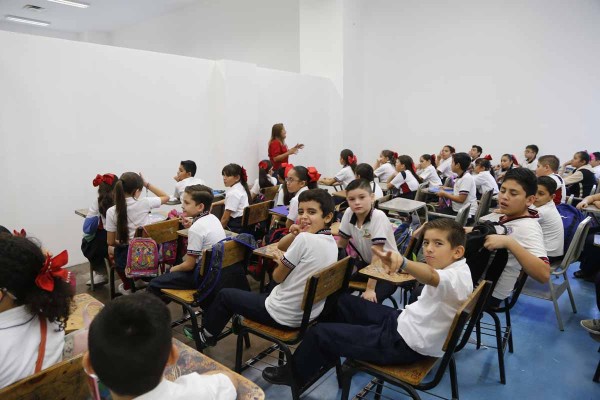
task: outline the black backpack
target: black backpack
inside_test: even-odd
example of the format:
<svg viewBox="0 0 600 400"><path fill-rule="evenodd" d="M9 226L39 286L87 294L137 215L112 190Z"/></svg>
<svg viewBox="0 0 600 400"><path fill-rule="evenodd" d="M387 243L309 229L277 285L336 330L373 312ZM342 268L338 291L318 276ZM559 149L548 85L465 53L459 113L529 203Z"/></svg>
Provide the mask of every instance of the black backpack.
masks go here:
<svg viewBox="0 0 600 400"><path fill-rule="evenodd" d="M474 226L472 232L467 234L465 253L465 258L471 272L474 287L484 279L492 282L492 286L491 290L493 290L507 263L508 259L508 252L505 248L494 251L487 250L484 245L487 236L497 234L496 227L500 226L504 228L504 234L506 234L506 229L504 226L487 221L478 223Z"/></svg>

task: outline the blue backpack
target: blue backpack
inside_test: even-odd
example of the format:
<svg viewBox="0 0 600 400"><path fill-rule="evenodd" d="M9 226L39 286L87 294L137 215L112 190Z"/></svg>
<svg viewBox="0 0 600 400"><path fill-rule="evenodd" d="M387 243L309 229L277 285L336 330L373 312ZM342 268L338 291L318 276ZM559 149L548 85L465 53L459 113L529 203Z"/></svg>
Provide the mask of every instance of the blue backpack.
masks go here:
<svg viewBox="0 0 600 400"><path fill-rule="evenodd" d="M573 206L565 203L560 203L556 207L562 219L564 231L564 252L565 254L571 242L579 224L579 223L585 219L585 214Z"/></svg>
<svg viewBox="0 0 600 400"><path fill-rule="evenodd" d="M397 248L400 254L404 254L409 245L413 232L420 227L421 223L417 215L412 214L397 227L394 231L394 236L396 243Z"/></svg>

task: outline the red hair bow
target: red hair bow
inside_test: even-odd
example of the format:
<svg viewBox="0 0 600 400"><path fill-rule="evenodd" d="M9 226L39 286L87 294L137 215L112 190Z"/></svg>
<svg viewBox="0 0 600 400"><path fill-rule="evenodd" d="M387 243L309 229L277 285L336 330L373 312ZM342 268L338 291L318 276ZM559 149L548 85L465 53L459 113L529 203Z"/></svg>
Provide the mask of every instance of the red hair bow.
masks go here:
<svg viewBox="0 0 600 400"><path fill-rule="evenodd" d="M13 236L22 237L26 237L27 235L25 229L21 229L21 231L13 230Z"/></svg>
<svg viewBox="0 0 600 400"><path fill-rule="evenodd" d="M242 165L241 170L241 177L243 182L247 182L247 174L246 170Z"/></svg>
<svg viewBox="0 0 600 400"><path fill-rule="evenodd" d="M307 168L309 179L310 177L310 182L317 182L319 179L321 175L321 173L320 175L315 167L309 167Z"/></svg>
<svg viewBox="0 0 600 400"><path fill-rule="evenodd" d="M488 154L483 157L483 158L490 161L493 160L492 156L489 154Z"/></svg>
<svg viewBox="0 0 600 400"><path fill-rule="evenodd" d="M263 160L264 161L260 161L258 165L260 169L268 171L268 164L267 162Z"/></svg>
<svg viewBox="0 0 600 400"><path fill-rule="evenodd" d="M66 265L68 261L68 252L64 250L56 256L52 258L47 254L46 259L35 280L36 285L40 288L51 293L54 289L54 277L59 278L68 283L70 279L70 272L62 268L62 267Z"/></svg>
<svg viewBox="0 0 600 400"><path fill-rule="evenodd" d="M115 175L111 174L105 174L103 175L97 174L93 181L93 186L96 187L100 185L101 183L105 183L112 186L113 183L115 178Z"/></svg>
<svg viewBox="0 0 600 400"><path fill-rule="evenodd" d="M357 163L357 159L356 155L352 155L354 156L348 156L347 159L348 164L352 164Z"/></svg>
<svg viewBox="0 0 600 400"><path fill-rule="evenodd" d="M512 161L515 165L519 166L519 164L517 160L515 155L513 153L512 157Z"/></svg>
<svg viewBox="0 0 600 400"><path fill-rule="evenodd" d="M396 160L398 157L398 153L396 152L394 152L393 155Z"/></svg>
<svg viewBox="0 0 600 400"><path fill-rule="evenodd" d="M284 178L287 178L287 176L289 172L292 168L294 168L293 164L283 163L281 164L281 168L284 168Z"/></svg>
<svg viewBox="0 0 600 400"><path fill-rule="evenodd" d="M415 173L416 175L416 168L414 163L415 162L411 163L411 168L414 174Z"/></svg>

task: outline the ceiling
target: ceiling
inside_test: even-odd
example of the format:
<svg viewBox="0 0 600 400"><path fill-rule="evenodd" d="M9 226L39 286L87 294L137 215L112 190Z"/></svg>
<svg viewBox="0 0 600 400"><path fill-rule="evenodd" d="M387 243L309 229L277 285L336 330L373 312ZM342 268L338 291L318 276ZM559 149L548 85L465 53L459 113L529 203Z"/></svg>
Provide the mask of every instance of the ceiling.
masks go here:
<svg viewBox="0 0 600 400"><path fill-rule="evenodd" d="M202 0L74 0L90 4L89 8L85 9L54 3L44 0L0 0L0 20L9 23L3 17L10 15L51 22L51 26L44 28L68 32L113 31L172 11ZM43 7L44 11L36 12L22 8L28 4Z"/></svg>

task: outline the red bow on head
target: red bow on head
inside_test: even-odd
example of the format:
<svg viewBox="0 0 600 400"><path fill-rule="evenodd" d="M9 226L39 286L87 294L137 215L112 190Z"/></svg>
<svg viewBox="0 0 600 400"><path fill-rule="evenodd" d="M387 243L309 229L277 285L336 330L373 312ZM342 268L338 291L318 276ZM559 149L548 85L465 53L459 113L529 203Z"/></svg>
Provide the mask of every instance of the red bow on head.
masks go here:
<svg viewBox="0 0 600 400"><path fill-rule="evenodd" d="M512 157L512 161L515 165L519 166L519 164L517 160L515 155L513 153Z"/></svg>
<svg viewBox="0 0 600 400"><path fill-rule="evenodd" d="M25 230L23 229L20 230L22 231L13 230L13 236L22 237L26 237L27 235Z"/></svg>
<svg viewBox="0 0 600 400"><path fill-rule="evenodd" d="M103 175L97 174L93 181L93 186L96 187L100 185L101 183L105 183L112 186L113 183L115 178L115 175L111 174L105 174Z"/></svg>
<svg viewBox="0 0 600 400"><path fill-rule="evenodd" d="M66 265L68 261L68 252L64 250L56 256L52 258L48 255L35 280L36 285L40 288L51 293L54 289L54 278L56 277L61 279L66 282L69 282L70 278L70 272L62 268L62 267Z"/></svg>
<svg viewBox="0 0 600 400"><path fill-rule="evenodd" d="M281 168L284 168L284 178L287 178L287 176L290 170L294 168L293 164L283 163L281 164Z"/></svg>
<svg viewBox="0 0 600 400"><path fill-rule="evenodd" d="M352 155L354 156L348 156L347 159L348 164L352 164L357 163L357 159L356 155Z"/></svg>
<svg viewBox="0 0 600 400"><path fill-rule="evenodd" d="M488 154L483 157L483 158L490 161L492 160L492 156L489 154Z"/></svg>
<svg viewBox="0 0 600 400"><path fill-rule="evenodd" d="M268 164L267 162L263 160L264 161L260 161L258 165L260 169L268 171Z"/></svg>
<svg viewBox="0 0 600 400"><path fill-rule="evenodd" d="M415 162L411 163L411 168L414 174L415 173L416 175L416 168L414 163Z"/></svg>
<svg viewBox="0 0 600 400"><path fill-rule="evenodd" d="M308 182L317 182L319 179L321 175L321 173L320 175L315 167L309 167L307 168L309 179L311 180Z"/></svg>
<svg viewBox="0 0 600 400"><path fill-rule="evenodd" d="M241 170L241 177L243 182L247 182L247 174L246 170L242 165Z"/></svg>
<svg viewBox="0 0 600 400"><path fill-rule="evenodd" d="M398 153L396 152L394 152L393 155L396 160L398 157Z"/></svg>

